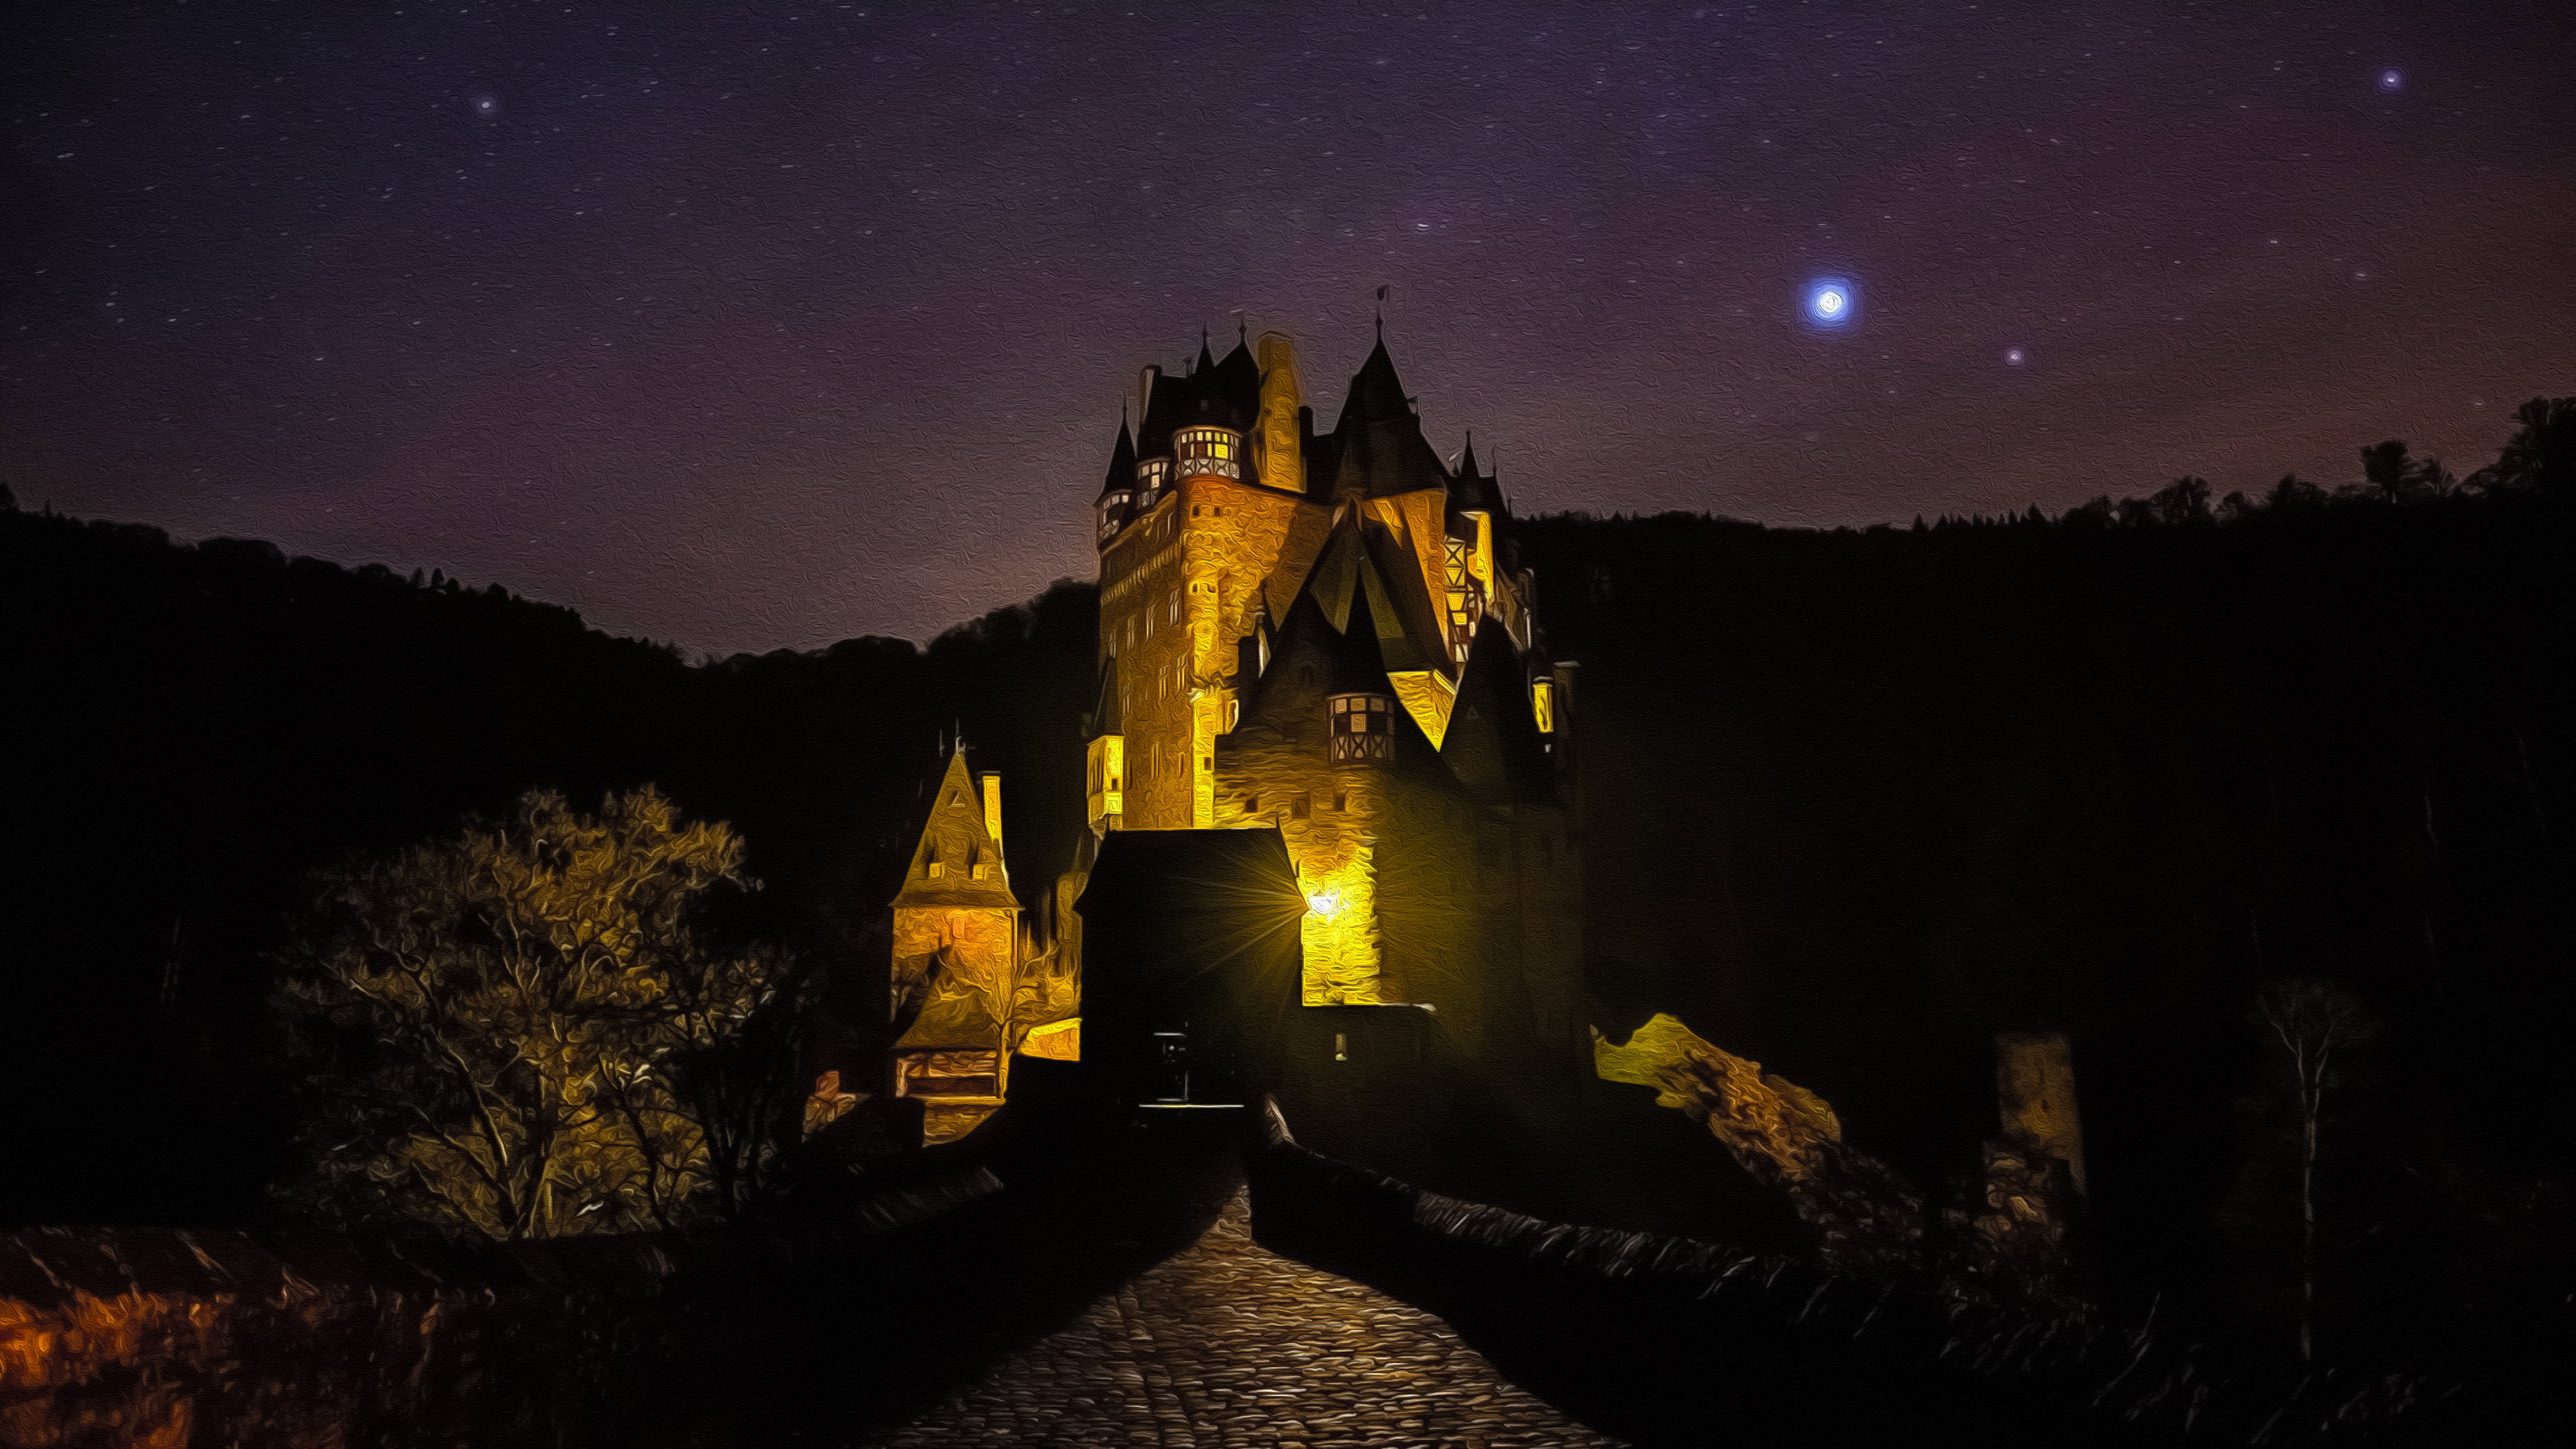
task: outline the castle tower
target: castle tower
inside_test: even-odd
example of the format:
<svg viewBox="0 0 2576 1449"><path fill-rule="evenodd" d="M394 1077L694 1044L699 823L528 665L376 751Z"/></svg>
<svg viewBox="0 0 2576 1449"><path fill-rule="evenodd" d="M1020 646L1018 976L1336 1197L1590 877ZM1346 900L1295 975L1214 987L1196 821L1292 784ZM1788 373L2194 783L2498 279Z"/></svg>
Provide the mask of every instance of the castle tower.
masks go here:
<svg viewBox="0 0 2576 1449"><path fill-rule="evenodd" d="M1588 1043L1576 1039L1581 957L1579 860L1568 818L1567 671L1543 662L1531 600L1536 580L1512 565L1500 535L1509 513L1470 443L1452 467L1431 448L1381 337L1355 375L1332 432L1317 434L1284 335L1215 360L1205 345L1178 377L1149 367L1141 376L1142 421L1131 437L1123 423L1100 498L1101 697L1087 747L1093 840L1108 832L1277 828L1307 900L1299 1003L1311 1007L1430 1006L1452 1043L1529 1043L1564 1071L1588 1071Z"/></svg>
<svg viewBox="0 0 2576 1449"><path fill-rule="evenodd" d="M961 749L953 749L932 800L901 890L893 901L893 1000L898 1020L908 1010L914 1017L894 1046L894 1094L924 1099L924 1140L935 1143L963 1135L1000 1106L1007 1088L1015 1000L1020 991L1027 944L1017 901L1010 888L1000 840L1000 776L970 776Z"/></svg>

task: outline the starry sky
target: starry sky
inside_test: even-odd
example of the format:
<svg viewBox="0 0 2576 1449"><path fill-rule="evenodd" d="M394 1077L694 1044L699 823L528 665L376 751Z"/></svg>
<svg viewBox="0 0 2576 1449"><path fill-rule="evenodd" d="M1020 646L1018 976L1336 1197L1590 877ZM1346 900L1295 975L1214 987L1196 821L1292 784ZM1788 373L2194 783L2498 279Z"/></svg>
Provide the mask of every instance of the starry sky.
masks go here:
<svg viewBox="0 0 2576 1449"><path fill-rule="evenodd" d="M1521 511L1683 509L1826 527L2146 492L2187 471L2250 490L2292 470L2330 484L2357 477L2360 444L2400 436L2464 473L2490 460L2522 398L2576 388L2576 4L2446 3L1528 4L442 4L93 1L0 19L0 477L25 505L275 541L292 552L446 572L579 608L596 626L721 654L937 629L1093 569L1087 512L1138 367L1194 355L1202 331L1287 330L1326 426L1366 349L1380 285L1390 350L1444 454L1472 430ZM1838 326L1809 315L1822 278L1850 289Z"/></svg>

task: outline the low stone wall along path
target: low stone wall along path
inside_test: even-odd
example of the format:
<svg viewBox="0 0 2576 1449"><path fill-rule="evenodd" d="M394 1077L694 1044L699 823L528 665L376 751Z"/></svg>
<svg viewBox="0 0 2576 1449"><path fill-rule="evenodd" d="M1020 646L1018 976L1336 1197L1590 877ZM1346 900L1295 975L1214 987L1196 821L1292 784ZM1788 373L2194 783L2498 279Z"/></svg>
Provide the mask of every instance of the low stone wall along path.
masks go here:
<svg viewBox="0 0 2576 1449"><path fill-rule="evenodd" d="M1158 1446L1162 1449L1230 1449L1234 1446L1322 1449L1437 1446L1441 1449L1616 1449L1616 1442L1577 1424L1508 1381L1437 1318L1365 1287L1275 1255L1251 1240L1247 1199L1239 1193L1198 1242L1091 1306L1076 1323L996 1365L987 1375L908 1424L869 1442L883 1449L1006 1444L1031 1449Z"/></svg>

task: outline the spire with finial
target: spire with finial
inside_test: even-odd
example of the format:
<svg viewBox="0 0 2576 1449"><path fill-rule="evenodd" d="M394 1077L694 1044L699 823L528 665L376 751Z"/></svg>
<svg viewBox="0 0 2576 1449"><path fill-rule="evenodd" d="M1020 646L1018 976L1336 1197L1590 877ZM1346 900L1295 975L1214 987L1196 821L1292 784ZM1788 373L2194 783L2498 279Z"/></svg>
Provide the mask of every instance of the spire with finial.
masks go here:
<svg viewBox="0 0 2576 1449"><path fill-rule="evenodd" d="M1212 366L1214 361L1209 346L1209 331L1203 323L1202 334L1202 344L1194 366L1194 371L1203 372Z"/></svg>

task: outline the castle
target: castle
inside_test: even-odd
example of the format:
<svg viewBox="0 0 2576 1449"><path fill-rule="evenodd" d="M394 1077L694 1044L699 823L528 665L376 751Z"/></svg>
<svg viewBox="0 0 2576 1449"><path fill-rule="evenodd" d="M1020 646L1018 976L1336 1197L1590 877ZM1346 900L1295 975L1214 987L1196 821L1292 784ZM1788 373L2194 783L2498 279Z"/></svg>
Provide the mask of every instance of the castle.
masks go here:
<svg viewBox="0 0 2576 1449"><path fill-rule="evenodd" d="M1501 1072L1588 1075L1588 1037L1579 1013L1581 860L1572 823L1574 666L1545 657L1531 571L1514 567L1504 497L1468 447L1445 464L1425 436L1380 335L1327 433L1304 403L1290 338L1273 332L1173 374L1143 369L1134 427L1122 419L1093 515L1099 559L1099 692L1084 751L1089 835L1034 926L1023 921L1003 866L997 777L975 778L952 757L895 907L895 998L919 1008L896 1047L896 1092L926 1099L932 1141L965 1132L1002 1100L1014 1054L1118 1056L1143 1044L1103 1039L1101 1014L1083 1005L1150 979L1199 980L1214 968L1154 974L1142 961L1084 960L1083 937L1114 896L1166 910L1213 877L1173 863L1200 860L1259 876L1246 899L1282 900L1279 996L1335 1020L1333 1059L1348 1063L1360 1017L1398 1007L1410 1022L1434 1019L1443 1050ZM1118 1018L1127 1036L1166 1018L1244 1046L1246 1003L1237 995L1142 1003ZM1183 879L1119 895L1101 876L1180 868ZM1238 831L1275 836L1277 847L1213 838ZM1136 951L1191 952L1183 940Z"/></svg>

